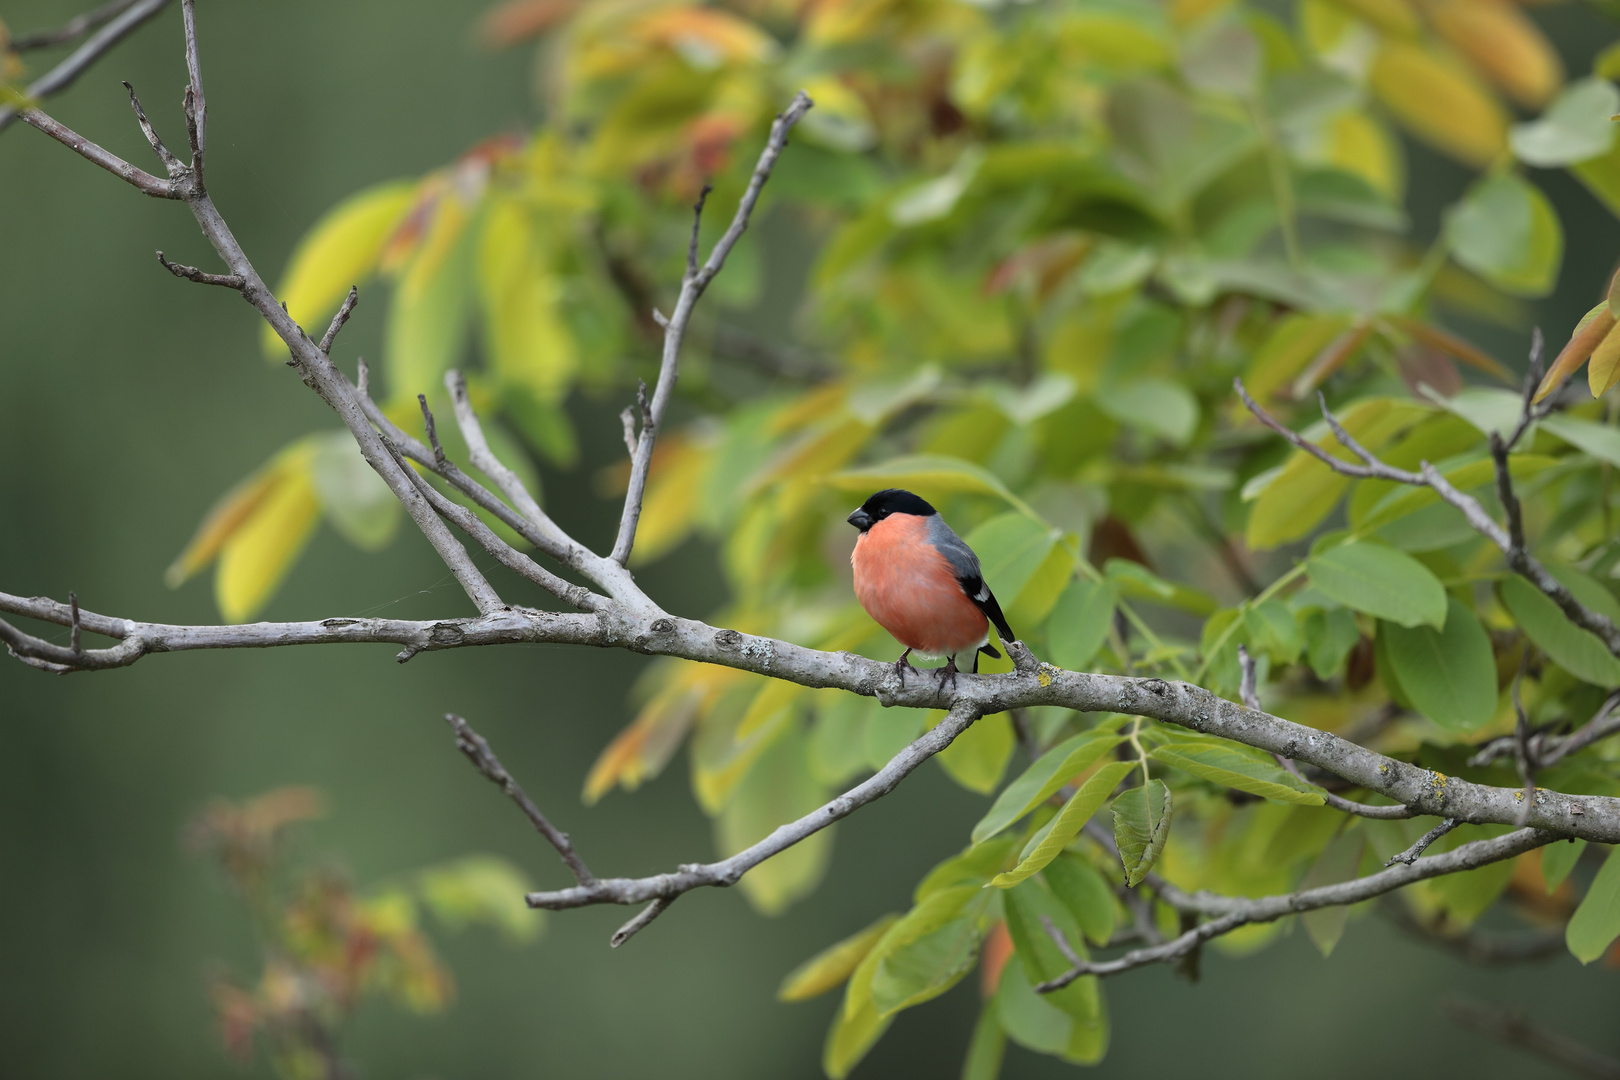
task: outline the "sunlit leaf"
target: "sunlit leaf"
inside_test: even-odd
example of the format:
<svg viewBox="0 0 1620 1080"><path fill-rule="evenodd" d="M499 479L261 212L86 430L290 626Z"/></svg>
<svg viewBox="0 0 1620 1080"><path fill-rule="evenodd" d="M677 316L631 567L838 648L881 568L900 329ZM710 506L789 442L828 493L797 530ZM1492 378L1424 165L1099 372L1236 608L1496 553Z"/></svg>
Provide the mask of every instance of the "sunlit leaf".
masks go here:
<svg viewBox="0 0 1620 1080"><path fill-rule="evenodd" d="M884 916L866 928L831 946L807 960L784 977L777 993L778 1000L788 1002L808 1000L841 986L890 927L901 917L897 913Z"/></svg>
<svg viewBox="0 0 1620 1080"><path fill-rule="evenodd" d="M1558 90L1564 74L1556 51L1527 16L1508 0L1441 0L1428 6L1426 13L1433 27L1500 88L1525 107L1536 108L1545 104Z"/></svg>
<svg viewBox="0 0 1620 1080"><path fill-rule="evenodd" d="M1114 789L1136 766L1136 762L1111 762L1100 769L1085 781L1052 820L1032 838L1016 867L993 878L991 884L999 888L1009 888L1029 878L1051 862L1069 844L1112 793Z"/></svg>
<svg viewBox="0 0 1620 1080"><path fill-rule="evenodd" d="M1508 114L1466 66L1445 54L1408 41L1386 39L1370 70L1370 87L1395 117L1416 136L1465 163L1481 168L1491 162L1507 147Z"/></svg>
<svg viewBox="0 0 1620 1080"><path fill-rule="evenodd" d="M417 183L400 180L365 189L338 204L317 222L295 248L276 293L292 318L318 341L326 328L323 321L331 316L351 287L368 280L375 272L385 243L416 201ZM272 359L284 359L287 347L268 325L261 332L266 355Z"/></svg>
<svg viewBox="0 0 1620 1080"><path fill-rule="evenodd" d="M1020 512L1009 512L991 519L970 532L965 539L980 559L983 578L997 596L1010 599L1018 597L1027 583L1044 562L1059 538L1055 531Z"/></svg>
<svg viewBox="0 0 1620 1080"><path fill-rule="evenodd" d="M216 601L225 620L238 623L251 617L267 602L305 547L319 519L320 504L310 472L315 448L308 442L300 442L279 457L272 467L276 480L221 546L215 582Z"/></svg>
<svg viewBox="0 0 1620 1080"><path fill-rule="evenodd" d="M1100 727L1075 735L1047 751L1004 789L985 816L974 826L971 836L974 843L981 843L1008 827L1041 803L1123 741L1123 737L1115 733L1116 722L1108 727Z"/></svg>
<svg viewBox="0 0 1620 1080"><path fill-rule="evenodd" d="M1324 801L1322 793L1281 768L1271 756L1248 747L1222 740L1202 739L1194 741L1179 738L1152 749L1150 756L1166 764L1214 783L1276 801L1320 806Z"/></svg>
<svg viewBox="0 0 1620 1080"><path fill-rule="evenodd" d="M1538 402L1557 389L1574 373L1609 336L1616 325L1616 318L1606 299L1586 313L1577 325L1569 340L1549 367L1533 399Z"/></svg>
<svg viewBox="0 0 1620 1080"><path fill-rule="evenodd" d="M886 487L898 487L917 492L927 498L941 493L964 492L997 496L1011 502L1014 498L1007 486L991 473L970 461L936 455L908 455L875 465L842 471L827 478L827 482L840 490L865 495Z"/></svg>

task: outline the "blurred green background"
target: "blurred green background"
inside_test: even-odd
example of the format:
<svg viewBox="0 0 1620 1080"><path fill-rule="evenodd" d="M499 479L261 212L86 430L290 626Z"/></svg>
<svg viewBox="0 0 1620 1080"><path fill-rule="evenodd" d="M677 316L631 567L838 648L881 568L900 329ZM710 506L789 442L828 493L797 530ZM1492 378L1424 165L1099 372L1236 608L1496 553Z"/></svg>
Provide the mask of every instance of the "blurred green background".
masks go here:
<svg viewBox="0 0 1620 1080"><path fill-rule="evenodd" d="M125 671L57 679L10 662L0 665L0 1074L10 1077L207 1077L235 1070L219 1045L205 986L211 971L258 974L247 917L208 864L181 851L181 826L213 796L245 797L284 783L312 784L328 797L329 818L302 831L297 857L345 863L364 884L475 850L506 854L547 887L566 880L554 855L454 751L442 712L466 714L601 874L644 874L710 855L713 844L678 763L645 789L584 809L577 793L594 756L630 717L625 689L648 661L626 654L522 646L424 655L400 668L390 647L154 656ZM324 407L287 370L259 358L256 321L235 296L178 282L156 266L152 250L211 268L211 256L184 209L143 198L20 124L0 136L0 588L61 598L72 588L91 610L154 621L215 622L207 576L171 593L160 577L215 497L284 443L327 420ZM695 893L621 951L606 946L623 910L556 914L538 945L513 950L482 930L435 938L460 987L456 1004L436 1018L368 1004L344 1047L367 1077L815 1077L833 996L793 1007L772 1000L781 974L821 947L904 905L912 883L962 841L984 805L932 768L842 826L830 876L813 898L774 921L756 917L734 893ZM483 54L469 34L480 7L421 0L204 4L201 17L212 136L211 188L238 237L269 278L316 215L362 184L434 168L486 135L533 122L531 53ZM1206 954L1202 982L1192 986L1157 967L1109 982L1114 1046L1099 1072L1122 1076L1196 1070L1201 1076L1554 1075L1548 1068L1448 1025L1436 1004L1450 993L1515 1005L1606 1052L1620 1051L1615 975L1563 955L1530 967L1479 971L1408 941L1376 917L1365 917L1325 962L1299 933L1254 958ZM323 531L264 616L274 620L377 613L426 619L471 609L420 537L406 534L381 556L365 556ZM59 118L139 163L147 158L118 81L129 78L174 144L182 79L178 9L168 11L48 106ZM1561 173L1541 176L1571 231L1561 291L1536 310L1554 340L1587 308L1620 243L1620 226ZM974 978L937 1003L904 1015L855 1075L953 1075L977 1008ZM544 478L549 506L585 542L606 542L617 509L591 483L595 469L622 456L614 401L576 401L587 464ZM704 617L722 603L711 553L692 543L642 576L668 610ZM1465 176L1414 146L1412 208L1423 237ZM1610 34L1583 5L1536 9L1575 69ZM379 346L381 303L363 303L336 351L346 369ZM768 298L789 303L799 254L769 221ZM15 31L64 21L76 3L7 0L0 15ZM1012 1048L1003 1076L1056 1076L1071 1069ZM1478 327L1479 340L1511 359L1523 346Z"/></svg>

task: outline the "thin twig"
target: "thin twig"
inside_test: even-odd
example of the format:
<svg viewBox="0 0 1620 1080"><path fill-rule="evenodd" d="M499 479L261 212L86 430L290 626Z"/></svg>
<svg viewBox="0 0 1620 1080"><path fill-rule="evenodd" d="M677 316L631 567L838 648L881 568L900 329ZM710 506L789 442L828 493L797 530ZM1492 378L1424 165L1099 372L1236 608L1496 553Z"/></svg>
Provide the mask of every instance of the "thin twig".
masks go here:
<svg viewBox="0 0 1620 1080"><path fill-rule="evenodd" d="M161 265L177 277L198 283L223 287L239 291L243 290L246 283L244 278L237 274L217 274L205 272L195 267L169 261L160 249L156 254Z"/></svg>
<svg viewBox="0 0 1620 1080"><path fill-rule="evenodd" d="M1193 928L1165 944L1131 951L1114 960L1077 963L1068 971L1035 987L1038 993L1052 992L1085 975L1109 976L1150 964L1178 959L1204 943L1249 924L1273 921L1293 913L1362 902L1420 880L1467 870L1511 858L1557 839L1555 834L1533 829L1521 829L1503 836L1475 841L1445 853L1400 865L1352 880L1288 894L1252 899L1225 897L1226 912Z"/></svg>
<svg viewBox="0 0 1620 1080"><path fill-rule="evenodd" d="M947 746L981 715L972 704L956 704L940 723L899 752L878 773L798 820L783 825L744 851L716 863L683 865L674 872L634 879L603 879L591 885L528 895L529 906L554 910L601 904L639 904L661 899L667 901L698 887L731 886L756 865L809 837L865 805L891 792L906 776ZM639 929L663 909L650 907L619 931L622 940Z"/></svg>
<svg viewBox="0 0 1620 1080"><path fill-rule="evenodd" d="M446 714L445 718L454 731L457 747L485 777L502 789L522 810L537 830L557 851L579 884L586 886L594 884L596 880L573 846L568 835L555 828L515 781L496 756L485 738L472 729L465 719L455 714Z"/></svg>
<svg viewBox="0 0 1620 1080"><path fill-rule="evenodd" d="M338 334L350 317L358 302L358 291L357 286L353 286L329 325L318 346L321 352L329 355Z"/></svg>
<svg viewBox="0 0 1620 1080"><path fill-rule="evenodd" d="M34 102L42 101L70 86L80 75L117 44L169 4L170 0L137 0L105 25L80 47L27 88L27 97ZM13 106L0 106L0 132L26 111Z"/></svg>
<svg viewBox="0 0 1620 1080"><path fill-rule="evenodd" d="M1385 862L1385 866L1389 867L1399 863L1410 866L1415 863L1434 842L1457 827L1461 822L1454 818L1446 818L1422 836L1406 850L1393 856Z"/></svg>
<svg viewBox="0 0 1620 1080"><path fill-rule="evenodd" d="M72 652L77 655L82 653L82 631L81 616L76 591L69 591L69 599L71 614L70 647Z"/></svg>
<svg viewBox="0 0 1620 1080"><path fill-rule="evenodd" d="M10 43L12 49L18 53L66 44L76 40L120 14L131 6L136 0L113 0L113 2L75 17L58 27L33 31L16 36Z"/></svg>
<svg viewBox="0 0 1620 1080"><path fill-rule="evenodd" d="M642 425L632 462L632 468L617 534L610 558L622 566L629 561L639 520L654 445L678 378L681 345L696 302L724 264L728 255L748 226L754 207L784 147L791 129L812 106L810 98L801 90L783 113L775 119L766 144L731 223L700 267L697 260L698 224L695 219L689 247L687 268L677 302L665 328L660 372L649 405L642 410ZM700 217L704 201L701 197L694 209L694 218Z"/></svg>
<svg viewBox="0 0 1620 1080"><path fill-rule="evenodd" d="M1062 931L1049 916L1043 913L1039 916L1039 920L1043 926L1047 934L1068 962L1077 967L1082 965L1086 962L1078 953Z"/></svg>
<svg viewBox="0 0 1620 1080"><path fill-rule="evenodd" d="M1323 402L1324 417L1341 442L1364 461L1359 465L1343 461L1277 421L1249 396L1240 379L1234 379L1235 390L1253 415L1296 447L1318 459L1339 474L1358 479L1377 479L1430 488L1444 501L1461 512L1472 527L1501 550L1509 566L1555 602L1572 622L1598 636L1612 653L1620 656L1620 628L1609 618L1584 606L1562 583L1520 545L1516 547L1512 534L1494 521L1479 500L1456 489L1429 461L1421 462L1418 474L1396 469L1380 461L1345 431Z"/></svg>
<svg viewBox="0 0 1620 1080"><path fill-rule="evenodd" d="M150 122L132 85L126 81L122 84L126 88L138 124L151 147L165 167L167 174L171 180L181 177L186 172L186 167L167 147Z"/></svg>
<svg viewBox="0 0 1620 1080"><path fill-rule="evenodd" d="M423 416L426 435L433 452L434 464L442 470L447 464L447 456L437 436L435 421L424 394L418 394L419 405Z"/></svg>

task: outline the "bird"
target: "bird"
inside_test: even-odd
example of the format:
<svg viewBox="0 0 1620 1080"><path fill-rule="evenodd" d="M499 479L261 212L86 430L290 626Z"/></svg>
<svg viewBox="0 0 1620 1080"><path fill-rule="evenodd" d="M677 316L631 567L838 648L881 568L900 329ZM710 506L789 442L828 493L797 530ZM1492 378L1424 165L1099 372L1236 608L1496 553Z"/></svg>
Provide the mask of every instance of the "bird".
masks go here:
<svg viewBox="0 0 1620 1080"><path fill-rule="evenodd" d="M893 665L903 683L906 670L917 671L909 662L910 653L948 657L938 677L955 683L957 654L972 650L975 674L980 652L996 659L1001 655L988 641L988 625L993 622L1005 644L1016 640L995 596L984 581L978 557L927 501L906 489L888 488L874 493L846 519L859 533L851 558L855 594L863 609L906 649Z"/></svg>

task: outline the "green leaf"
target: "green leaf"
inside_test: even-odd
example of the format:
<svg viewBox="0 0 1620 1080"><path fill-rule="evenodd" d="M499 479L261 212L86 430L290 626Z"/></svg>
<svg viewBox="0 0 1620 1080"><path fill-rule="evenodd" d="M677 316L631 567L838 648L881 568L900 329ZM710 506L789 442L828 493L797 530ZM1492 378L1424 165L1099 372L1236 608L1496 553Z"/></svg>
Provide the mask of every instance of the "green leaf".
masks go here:
<svg viewBox="0 0 1620 1080"><path fill-rule="evenodd" d="M1154 376L1106 385L1094 396L1095 403L1104 413L1151 436L1162 438L1177 446L1185 446L1196 430L1199 418L1199 405L1193 394L1179 382Z"/></svg>
<svg viewBox="0 0 1620 1080"><path fill-rule="evenodd" d="M973 530L965 539L980 559L983 577L997 596L1012 599L1018 597L1025 585L1041 566L1059 538L1059 532L1015 510L993 518Z"/></svg>
<svg viewBox="0 0 1620 1080"><path fill-rule="evenodd" d="M1245 626L1255 647L1264 650L1276 662L1282 664L1296 662L1303 648L1300 629L1293 612L1280 600L1271 598L1247 608L1244 616Z"/></svg>
<svg viewBox="0 0 1620 1080"><path fill-rule="evenodd" d="M1620 860L1615 854L1616 849L1612 848L1566 928L1566 942L1572 954L1585 965L1600 957L1620 933Z"/></svg>
<svg viewBox="0 0 1620 1080"><path fill-rule="evenodd" d="M1112 727L1099 727L1074 736L1047 751L1002 791L988 812L973 828L971 838L975 844L981 843L1005 829L1044 801L1070 780L1124 740L1114 732L1117 720Z"/></svg>
<svg viewBox="0 0 1620 1080"><path fill-rule="evenodd" d="M522 872L506 859L492 855L472 855L422 871L419 880L420 895L429 909L452 931L470 924L490 925L511 942L527 942L537 937L544 927L543 913L529 908L523 897L534 887Z"/></svg>
<svg viewBox="0 0 1620 1080"><path fill-rule="evenodd" d="M318 341L328 320L350 289L373 275L385 243L415 202L417 185L414 181L385 183L356 193L329 211L309 231L294 250L276 293L292 318ZM283 359L288 348L268 325L262 331L263 344L268 358Z"/></svg>
<svg viewBox="0 0 1620 1080"><path fill-rule="evenodd" d="M1161 780L1150 780L1145 785L1125 791L1115 801L1113 809L1115 836L1128 886L1133 887L1145 877L1157 860L1168 837L1172 814L1172 799L1168 788Z"/></svg>
<svg viewBox="0 0 1620 1080"><path fill-rule="evenodd" d="M1202 591L1167 581L1133 560L1115 557L1108 559L1104 566L1104 572L1110 584L1123 596L1162 604L1200 616L1209 616L1220 606L1212 597Z"/></svg>
<svg viewBox="0 0 1620 1080"><path fill-rule="evenodd" d="M1109 797L1120 782L1136 766L1136 762L1110 762L1086 780L1052 820L1032 838L1015 869L997 875L990 883L999 888L1009 888L1029 878L1050 863L1074 838L1085 824Z"/></svg>
<svg viewBox="0 0 1620 1080"><path fill-rule="evenodd" d="M422 393L434 396L442 386L443 373L456 363L467 339L472 308L473 250L472 210L448 193L441 199L425 239L404 269L391 303L385 330L386 371L391 400L409 400Z"/></svg>
<svg viewBox="0 0 1620 1080"><path fill-rule="evenodd" d="M1313 586L1326 596L1348 607L1406 627L1425 625L1440 627L1446 622L1446 595L1443 587L1433 573L1411 556L1379 544L1358 542L1331 548L1311 557L1305 568Z"/></svg>
<svg viewBox="0 0 1620 1080"><path fill-rule="evenodd" d="M828 794L809 771L806 742L796 723L764 750L735 789L715 823L716 842L722 857L728 857L764 838L781 825L794 820L823 804ZM775 915L816 887L825 872L831 853L832 830L825 828L746 874L738 885L753 906L764 915Z"/></svg>
<svg viewBox="0 0 1620 1080"><path fill-rule="evenodd" d="M1620 429L1556 412L1539 422L1542 429L1597 459L1620 467Z"/></svg>
<svg viewBox="0 0 1620 1080"><path fill-rule="evenodd" d="M960 1080L998 1080L1006 1045L1006 1038L995 1003L991 1000L984 1003L981 1007L964 1061Z"/></svg>
<svg viewBox="0 0 1620 1080"><path fill-rule="evenodd" d="M830 702L819 709L810 736L808 761L815 778L822 783L831 786L841 784L868 764L867 742L869 727L877 721L883 705L875 699L841 692ZM889 710L906 713L912 710Z"/></svg>
<svg viewBox="0 0 1620 1080"><path fill-rule="evenodd" d="M1352 829L1340 833L1322 852L1300 883L1300 891L1348 881L1356 877L1366 840L1365 833L1358 829ZM1342 936L1349 913L1348 906L1339 905L1303 912L1302 921L1310 938L1325 957L1329 957Z"/></svg>
<svg viewBox="0 0 1620 1080"><path fill-rule="evenodd" d="M877 1011L874 1001L874 979L879 965L891 952L948 924L957 918L970 902L985 903L986 896L979 882L940 889L918 903L890 927L860 962L850 977L840 1014L851 1020L856 1019L863 1011L871 1009L875 1020Z"/></svg>
<svg viewBox="0 0 1620 1080"><path fill-rule="evenodd" d="M785 976L777 992L778 1001L795 1002L811 999L842 985L888 930L901 917L897 914L888 914L861 931L831 946L807 960Z"/></svg>
<svg viewBox="0 0 1620 1080"><path fill-rule="evenodd" d="M1235 743L1213 739L1193 741L1176 739L1151 750L1150 756L1166 764L1214 783L1279 802L1319 806L1325 801L1321 791L1295 777L1280 767L1270 755Z"/></svg>
<svg viewBox="0 0 1620 1080"><path fill-rule="evenodd" d="M954 986L974 965L982 936L979 912L970 911L887 952L879 962L873 976L872 997L880 1017L886 1018L901 1010L930 1000Z"/></svg>
<svg viewBox="0 0 1620 1080"><path fill-rule="evenodd" d="M1504 605L1530 639L1561 667L1583 681L1605 688L1620 685L1620 662L1596 635L1573 624L1555 602L1523 578L1514 573L1500 582L1500 594Z"/></svg>
<svg viewBox="0 0 1620 1080"><path fill-rule="evenodd" d="M1555 212L1541 191L1518 174L1502 172L1489 175L1477 182L1446 215L1444 233L1451 252L1460 264L1482 276L1499 288L1514 295L1537 297L1547 295L1555 285L1563 248L1563 234Z"/></svg>
<svg viewBox="0 0 1620 1080"><path fill-rule="evenodd" d="M1105 582L1092 582L1075 578L1062 592L1052 612L1047 631L1049 659L1058 666L1073 671L1081 670L1093 659L1104 640L1113 618L1117 597L1113 587Z"/></svg>
<svg viewBox="0 0 1620 1080"><path fill-rule="evenodd" d="M392 492L361 455L351 436L343 432L319 437L310 469L314 487L327 519L346 540L363 550L376 551L387 545L397 531L402 506Z"/></svg>
<svg viewBox="0 0 1620 1080"><path fill-rule="evenodd" d="M1067 972L1071 964L1044 927L1048 920L1083 959L1088 953L1070 914L1041 877L1033 878L1002 894L1007 930L1014 947L1014 957L1003 974L1004 980L1010 971L1019 970L1033 986ZM1062 1055L1074 1061L1100 1057L1107 1041L1107 1027L1096 977L1084 977L1041 997L1069 1017L1074 1023Z"/></svg>
<svg viewBox="0 0 1620 1080"><path fill-rule="evenodd" d="M1580 603L1597 613L1604 615L1616 623L1620 623L1620 602L1609 589L1589 575L1566 565L1550 565L1546 567L1552 575L1565 585Z"/></svg>
<svg viewBox="0 0 1620 1080"><path fill-rule="evenodd" d="M1010 719L1005 712L979 718L936 757L945 772L962 787L981 795L988 795L1000 783L1015 744L1015 738ZM936 723L946 715L942 711L930 724Z"/></svg>
<svg viewBox="0 0 1620 1080"><path fill-rule="evenodd" d="M1456 600L1450 598L1444 623L1440 630L1427 625L1410 628L1386 623L1388 644L1386 653L1404 692L1416 709L1440 725L1454 730L1473 731L1489 722L1495 713L1498 698L1496 668L1488 634L1473 613Z"/></svg>
<svg viewBox="0 0 1620 1080"><path fill-rule="evenodd" d="M824 1045L822 1062L824 1071L831 1080L843 1080L887 1030L893 1018L881 1018L868 994L862 1005L852 1013L842 1008L836 1011Z"/></svg>
<svg viewBox="0 0 1620 1080"><path fill-rule="evenodd" d="M1063 853L1041 872L1057 898L1062 901L1087 939L1099 946L1105 945L1112 937L1116 918L1116 904L1111 888L1102 874L1085 859L1071 853Z"/></svg>
<svg viewBox="0 0 1620 1080"><path fill-rule="evenodd" d="M1314 673L1324 681L1332 677L1342 669L1348 655L1360 639L1360 633L1353 615L1343 607L1325 611L1317 609L1307 612L1302 623L1308 660Z"/></svg>
<svg viewBox="0 0 1620 1080"><path fill-rule="evenodd" d="M1016 837L1008 835L983 843L973 845L936 865L915 887L913 899L919 906L937 893L963 886L970 886L975 889L983 887L1007 862L1019 845Z"/></svg>
<svg viewBox="0 0 1620 1080"><path fill-rule="evenodd" d="M1578 163L1607 153L1614 144L1614 125L1611 117L1620 111L1620 90L1604 79L1589 77L1569 84L1536 121L1515 125L1510 134L1510 143L1516 156L1527 164L1542 168L1554 168Z"/></svg>
<svg viewBox="0 0 1620 1080"><path fill-rule="evenodd" d="M1554 893L1567 878L1577 864L1587 845L1587 841L1583 839L1570 839L1572 840L1552 843L1541 849L1541 870L1548 894Z"/></svg>

